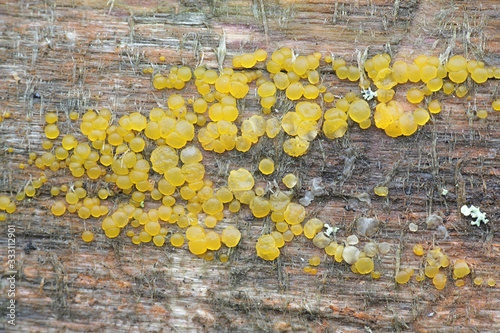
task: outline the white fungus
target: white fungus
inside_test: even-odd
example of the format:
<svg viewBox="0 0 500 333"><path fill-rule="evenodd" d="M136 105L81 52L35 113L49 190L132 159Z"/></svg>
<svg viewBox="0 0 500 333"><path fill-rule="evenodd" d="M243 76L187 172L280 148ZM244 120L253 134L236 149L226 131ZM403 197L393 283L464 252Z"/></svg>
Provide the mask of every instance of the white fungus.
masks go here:
<svg viewBox="0 0 500 333"><path fill-rule="evenodd" d="M378 244L379 253L382 254L387 254L390 250L390 244L386 242L385 242Z"/></svg>
<svg viewBox="0 0 500 333"><path fill-rule="evenodd" d="M346 245L344 249L342 255L343 258L345 262L351 265L355 263L358 259L359 257L360 251L357 247L349 245Z"/></svg>
<svg viewBox="0 0 500 333"><path fill-rule="evenodd" d="M350 245L354 245L358 244L359 241L357 236L355 235L351 235L347 237L346 242L346 243Z"/></svg>
<svg viewBox="0 0 500 333"><path fill-rule="evenodd" d="M461 207L461 213L465 216L471 216L471 217L476 219L475 221L471 221L471 225L481 226L480 225L481 221L485 224L489 222L488 218L487 220L486 218L486 214L481 212L479 208L472 205L469 208L466 204Z"/></svg>
<svg viewBox="0 0 500 333"><path fill-rule="evenodd" d="M372 236L377 232L379 227L379 223L377 219L373 218L361 217L356 221L356 229L358 234L362 236L368 236L368 237Z"/></svg>

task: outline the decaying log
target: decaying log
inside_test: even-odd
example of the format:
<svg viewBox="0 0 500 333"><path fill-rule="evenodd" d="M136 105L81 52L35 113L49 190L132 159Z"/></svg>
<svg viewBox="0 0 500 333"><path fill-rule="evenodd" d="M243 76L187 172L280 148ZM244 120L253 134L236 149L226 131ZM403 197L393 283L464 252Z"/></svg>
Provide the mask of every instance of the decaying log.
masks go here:
<svg viewBox="0 0 500 333"><path fill-rule="evenodd" d="M294 159L282 153L280 142L264 139L248 153L203 154L208 177L218 186L224 185L230 170L244 165L255 173L259 159L270 156L279 161L275 180L292 171L300 175L302 196L312 178L321 177L328 194L315 199L307 209L309 217L315 216L339 228L337 239L345 239L354 229L354 220L361 216L377 216L383 226L373 239L393 245L391 251L375 260L382 277L376 280L353 273L348 265L336 263L302 236L281 248L281 257L270 263L257 258L254 246L258 237L271 230L272 221L253 218L248 208L226 218L217 228L236 224L243 234L240 245L231 251L228 263L199 259L185 248L134 246L124 234L110 240L100 231L100 219L80 220L72 214L57 218L50 214L50 185L74 182L69 172L46 172L50 179L35 198L18 203L17 211L1 224L2 263L1 330L21 332L59 331L204 332L500 332L500 288L473 285L473 276L500 278L500 236L498 225L500 214L500 113L492 113L483 121L474 116L477 108L491 109L492 100L499 97L498 80L472 86L469 99L442 95L443 112L412 137L392 139L376 128L362 131L354 125L341 140L329 140L319 135L305 156ZM55 110L63 120L72 111L108 108L118 117L137 110L146 115L152 107L165 107L169 92L155 90L145 69L152 67L155 72L164 72L173 64L193 67L203 63L211 67L230 66L233 56L263 48L270 52L284 46L304 55L316 51L342 57L355 65L359 55L387 52L396 60L410 61L420 54L432 56L460 54L500 67L500 6L496 0L459 1L377 0L336 1L234 0L109 0L41 1L4 1L0 6L0 113L10 112L12 116L0 122L1 173L0 192L15 195L30 178L38 178L41 172L32 165L20 171L17 164L27 162L29 152L42 153L44 117L46 111ZM394 276L397 264L420 268L423 260L412 253L412 246L418 242L428 249L438 245L453 259L465 259L472 268L472 275L460 289L450 280L445 290L436 290L430 281L395 285ZM7 225L16 225L17 300L16 327L7 324L7 246ZM321 66L322 80L336 96L359 90L357 84L339 80L328 66ZM462 204L476 205L489 216L490 224L477 228L459 213ZM445 240L424 225L427 215L437 212L443 216L449 236ZM302 271L309 257L320 254L322 261L315 276ZM255 98L247 100L242 117L259 111L259 100ZM388 199L373 196L373 187L384 184L390 188ZM61 121L61 133L78 132L78 123ZM95 240L88 244L80 240L83 229L94 230ZM86 181L87 190L94 194L102 182ZM371 203L367 206L356 197L362 192L370 193ZM112 200L111 209L128 198L120 195ZM405 102L405 89L398 90L395 98ZM417 233L408 232L411 221L419 226ZM260 177L258 185L267 185Z"/></svg>

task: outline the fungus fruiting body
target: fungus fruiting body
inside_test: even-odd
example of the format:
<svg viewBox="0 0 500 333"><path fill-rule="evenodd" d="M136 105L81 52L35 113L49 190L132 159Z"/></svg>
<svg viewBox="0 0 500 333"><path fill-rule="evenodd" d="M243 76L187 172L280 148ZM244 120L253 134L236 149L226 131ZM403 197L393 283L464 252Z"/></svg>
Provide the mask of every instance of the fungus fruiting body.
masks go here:
<svg viewBox="0 0 500 333"><path fill-rule="evenodd" d="M126 235L136 245L187 247L191 253L209 262L218 257L221 262L228 261L233 248L238 247L245 233L236 226L239 214L251 220L252 226L266 225L265 234L254 240L256 253L262 260L273 261L280 255L281 248L303 234L327 260L349 266L354 274L369 275L374 279L382 278L378 258L391 252L389 243L375 241L382 226L377 218L358 215L354 221L356 234L337 236L336 216L329 221L313 216L309 207L314 198L331 194L333 185L313 181L307 189L306 174L289 167L326 140L337 140L352 132L375 133L380 130L390 137L412 136L428 123L438 121L447 106L439 92L461 98L472 94L470 82L481 84L491 79L498 79L498 69L457 54L443 62L438 57L418 56L409 63L392 60L388 54L377 54L362 63L350 62L338 57L299 54L288 48L282 48L269 55L263 48L232 58L232 68L225 67L215 70L203 65L196 68L170 66L168 73L153 73L153 67L145 68L144 73L152 74L151 85L156 90L165 92L165 101L146 113L135 111L116 119L109 109L70 112L67 117L73 122L79 119L79 133L64 133L63 114L51 111L44 114L44 138L41 153L30 152L28 162L15 164L23 171L35 167L48 173L30 180L15 196L18 201L36 199L53 173L66 168L76 180L70 184L50 184L50 212L57 217L73 213L90 224L93 219L100 219L101 230L109 239ZM450 259L439 247L426 252L421 244L414 244L413 253L422 258L424 266L415 279L420 282L429 277L437 289L445 289L447 278L444 268L450 265ZM325 65L340 80L355 82L360 87L339 96L324 81ZM248 155L258 162L258 169L250 165L226 165L225 158L212 157L229 151L240 156ZM476 206L461 206L461 214L476 219L470 223L477 226L490 222ZM5 220L16 211L16 203L3 194L0 198L0 219ZM227 180L214 182L205 178L206 168L214 168L203 159L207 154ZM496 99L476 109L477 118L487 121L488 112L500 110L500 100ZM399 267L393 276L398 284L407 284L414 273L411 267ZM472 273L467 263L459 259L453 263L454 278L461 279ZM320 256L314 255L303 270L314 275L322 267ZM389 203L389 189L382 180L372 193ZM433 214L426 219L427 228L442 230L443 218ZM258 114L249 114L245 103L252 97L257 98ZM81 233L82 241L91 242L95 236L91 228ZM253 149L266 143L274 149L258 155ZM112 206L108 200L122 196L128 199ZM286 153L291 162L281 166L280 153ZM418 225L412 222L408 225L411 232L419 232ZM488 278L487 285L495 286L494 279ZM480 286L482 278L476 278L473 283ZM456 286L464 285L464 280L456 280ZM104 187L97 189L93 185L99 182ZM300 191L305 192L300 200L296 200ZM8 147L6 153L13 153L15 149Z"/></svg>

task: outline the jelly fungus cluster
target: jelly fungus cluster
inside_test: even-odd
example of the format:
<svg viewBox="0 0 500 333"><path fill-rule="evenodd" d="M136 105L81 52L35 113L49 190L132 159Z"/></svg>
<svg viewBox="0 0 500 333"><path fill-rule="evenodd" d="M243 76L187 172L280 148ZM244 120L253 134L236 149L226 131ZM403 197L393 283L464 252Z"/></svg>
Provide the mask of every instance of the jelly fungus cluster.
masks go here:
<svg viewBox="0 0 500 333"><path fill-rule="evenodd" d="M419 273L415 277L415 281L422 282L427 278L431 279L432 283L436 289L440 290L445 288L448 279L450 262L449 256L445 254L440 247L435 247L425 253L424 247L420 244L415 244L413 247L413 253L418 256L422 257L422 269L419 269ZM466 278L471 272L468 263L460 258L453 263L452 277L457 287L460 287L466 284ZM396 276L396 282L399 284L406 284L414 274L414 270L411 266L401 267ZM476 285L482 285L482 277L476 277L471 281ZM488 279L490 286L495 286L495 281L492 277Z"/></svg>
<svg viewBox="0 0 500 333"><path fill-rule="evenodd" d="M219 153L234 149L245 152L264 135L274 139L282 129L289 137L282 144L285 153L297 157L305 154L320 131L330 140L343 137L351 123L357 123L361 129L368 129L374 121L375 126L382 129L391 137L406 136L414 134L420 126L424 126L431 118L431 114L441 113L442 107L437 92L464 97L468 93L471 83L481 84L489 79L500 79L500 68L488 67L481 61L469 60L458 54L447 61L423 55L418 56L411 64L401 61L392 62L389 54L378 54L363 63L348 65L343 58L324 57L318 52L308 55L297 55L288 48L281 48L268 57L267 52L262 49L233 58L233 68L223 68L220 73L202 66L196 68L193 72L187 67L172 67L168 75L156 74L153 80L154 87L158 89L181 89L193 79L200 97L192 102L193 111L199 116L195 124L201 126L197 137L205 150L212 150ZM329 64L340 80L358 81L364 97L369 100L376 97L377 103L370 104L352 91L337 100L322 82L320 64ZM255 87L262 109L262 115L253 115L247 119L239 119L239 100L246 99L251 91L250 87ZM406 101L393 100L398 85L411 86L406 93ZM284 107L283 99L296 104L291 111ZM482 109L477 111L478 118L486 118L488 111ZM492 110L500 110L500 101L496 100L492 102ZM321 107L335 102L334 108ZM176 107L182 107L185 103L180 101ZM372 83L376 90L372 92Z"/></svg>
<svg viewBox="0 0 500 333"><path fill-rule="evenodd" d="M268 157L260 160L256 174L244 168L232 168L225 184L217 185L205 178L202 149L220 154L233 150L246 153L264 136L279 143L285 153L294 157L306 155L312 141L321 135L331 140L341 138L354 123L365 130L374 125L391 137L412 135L443 109L438 92L465 97L472 85L500 78L500 68L488 67L481 61L469 60L458 54L445 61L436 57L418 56L411 64L401 61L392 62L389 54L377 54L363 63L349 64L342 58L324 57L318 52L308 55L298 55L288 48L281 48L270 55L261 49L232 58L232 66L217 71L203 66L195 68L171 66L168 74L155 73L151 83L156 90L177 90L168 95L165 108L156 107L150 110L148 116L136 111L117 119L109 109L88 110L82 115L79 128L82 134L61 133L58 123L62 117L55 112L45 113L45 140L42 144L44 154L30 153L28 164L49 172L68 170L76 180L70 184L53 185L49 190L53 198L49 208L54 215L75 214L83 220L99 217L104 234L111 239L125 233L133 244L152 243L159 247L169 243L175 247L187 247L190 252L207 260L217 257L224 262L228 260L228 249L238 246L243 235L234 224L218 229L218 224L228 213L237 214L245 204L255 218L269 218L273 223L273 231L260 237L255 244L256 254L264 260L275 260L285 244L302 234L334 262L349 265L352 272L377 278L381 276L376 259L391 251L387 242L375 242L372 238L380 226L377 218L365 217L358 219L356 229L365 242L362 247L357 235L350 235L341 241L336 238L337 229L315 217L309 217L305 205L293 201L299 178L291 172L285 175L274 191L255 186L254 175L265 181L275 176L275 161ZM437 289L443 289L448 278L443 270L450 265L448 257L437 247L427 252L425 271L417 276L418 282L430 277ZM326 71L333 71L340 80L359 82L361 94L351 91L340 98L333 95L322 82ZM18 201L36 196L49 177L43 174L37 179L31 179L15 197ZM8 196L0 196L0 221L16 210L16 203ZM256 96L260 102L260 112L243 119L244 100ZM466 261L458 260L454 264L453 276L458 281L471 273ZM406 284L414 273L412 267L401 267L395 277L397 283ZM308 260L305 272L316 274L322 258L315 256ZM407 87L406 100L393 100L398 86ZM193 84L196 88L198 96L183 94L185 86ZM389 194L386 186L376 186L375 194L383 197ZM86 229L81 236L85 242L92 242L94 234ZM69 121L77 121L81 116L74 110L68 114ZM128 201L116 204L117 194L128 195ZM324 193L320 185L306 202ZM500 99L492 102L492 110L500 111ZM422 246L415 245L414 253L420 256L424 254ZM486 118L488 111L478 110L477 117ZM483 282L477 278L473 282L478 285Z"/></svg>

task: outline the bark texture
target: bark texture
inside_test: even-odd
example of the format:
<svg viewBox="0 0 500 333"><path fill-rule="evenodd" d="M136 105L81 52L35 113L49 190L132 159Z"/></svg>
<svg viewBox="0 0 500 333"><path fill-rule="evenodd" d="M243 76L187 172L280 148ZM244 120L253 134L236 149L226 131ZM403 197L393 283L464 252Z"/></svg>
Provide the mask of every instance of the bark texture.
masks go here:
<svg viewBox="0 0 500 333"><path fill-rule="evenodd" d="M352 273L349 266L336 263L302 236L283 247L279 259L270 263L257 258L254 245L259 236L272 230L272 221L253 218L248 208L226 218L217 228L236 224L243 234L241 244L231 252L229 262L207 262L190 254L187 248L134 246L124 234L110 241L100 230L100 219L81 220L69 214L57 219L50 212L50 186L74 181L69 172L46 173L50 179L35 198L18 203L18 210L0 225L3 258L6 251L7 224L17 225L17 332L63 331L196 332L491 332L500 331L500 288L473 285L472 277L494 278L500 282L500 227L500 113L492 113L482 121L475 116L475 109L491 109L491 102L499 96L498 81L488 81L485 85L471 85L469 98L442 95L443 112L412 137L392 139L376 128L363 131L353 125L343 139L332 141L320 136L312 143L309 154L297 159L282 154L279 140L264 139L248 153L204 154L207 176L218 186L224 185L230 170L243 165L256 173L259 159L270 156L279 161L274 177L278 181L289 171L301 175L300 198L314 177L321 177L328 193L308 206L308 213L340 228L337 236L340 241L355 230L354 220L361 216L376 216L383 224L374 241L391 243L391 252L376 259L375 266L383 274L378 280ZM144 69L149 67L164 73L170 64L194 66L203 63L216 69L220 63L230 67L232 56L264 47L269 53L284 46L303 54L315 52L332 53L356 65L358 54L389 52L395 60L409 61L419 55L462 54L500 68L500 8L497 0L458 1L376 0L365 1L181 0L119 0L3 1L0 6L0 113L9 112L13 115L0 124L0 193L16 193L42 172L32 166L20 171L16 166L27 161L29 152L43 153L44 112L56 110L64 120L70 112L109 107L118 117L137 110L146 115L152 107L166 107L167 92L154 90ZM396 286L393 277L400 266L423 267L423 260L411 251L416 242L428 249L439 245L451 260L465 259L473 270L460 289L451 278L444 290L436 290L429 279ZM320 69L327 88L339 97L358 85L339 80L326 65ZM487 226L475 227L458 212L463 204L478 205L491 221ZM425 227L425 218L431 213L442 214L449 237L443 238ZM0 329L13 330L6 322L7 285L2 278ZM317 276L304 273L303 268L314 254L322 257ZM255 97L245 102L243 116L259 112L259 101ZM382 183L390 188L387 200L373 195L373 188ZM60 122L61 133L78 132L78 124L69 120ZM87 245L80 239L83 229L94 230L95 240ZM103 182L85 181L88 192L94 194ZM405 103L406 89L399 85L395 98ZM364 191L372 197L369 205L357 199ZM110 210L127 197L123 195L111 200ZM412 222L419 226L419 231L410 233L407 226ZM8 272L6 260L2 260L1 273ZM267 185L263 178L256 177L259 185ZM286 103L277 103L286 112ZM37 249L28 252L30 243Z"/></svg>

